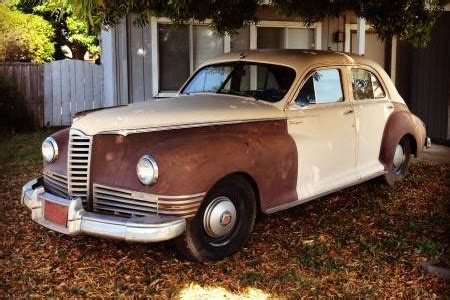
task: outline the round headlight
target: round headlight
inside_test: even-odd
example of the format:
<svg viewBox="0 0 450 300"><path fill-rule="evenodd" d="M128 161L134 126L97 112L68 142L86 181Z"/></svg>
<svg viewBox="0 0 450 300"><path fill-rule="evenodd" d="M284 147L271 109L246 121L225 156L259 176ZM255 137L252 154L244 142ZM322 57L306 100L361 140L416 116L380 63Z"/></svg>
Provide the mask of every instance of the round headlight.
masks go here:
<svg viewBox="0 0 450 300"><path fill-rule="evenodd" d="M158 167L156 162L152 157L148 155L144 155L138 162L136 169L138 178L143 185L148 185L152 184L156 182L158 178Z"/></svg>
<svg viewBox="0 0 450 300"><path fill-rule="evenodd" d="M58 155L58 147L56 142L52 137L48 137L43 141L42 146L42 154L45 161L51 163L55 161L57 159Z"/></svg>

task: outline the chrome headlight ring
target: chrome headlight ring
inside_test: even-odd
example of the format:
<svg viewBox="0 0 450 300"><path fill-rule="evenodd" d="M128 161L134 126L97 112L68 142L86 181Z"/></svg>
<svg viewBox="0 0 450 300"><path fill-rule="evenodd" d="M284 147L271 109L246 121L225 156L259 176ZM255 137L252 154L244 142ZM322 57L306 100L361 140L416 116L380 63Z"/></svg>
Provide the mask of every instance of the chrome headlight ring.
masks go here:
<svg viewBox="0 0 450 300"><path fill-rule="evenodd" d="M149 185L154 184L157 180L159 175L159 171L158 166L154 158L149 155L143 155L139 160L137 164L136 169L137 175L140 182L145 185Z"/></svg>
<svg viewBox="0 0 450 300"><path fill-rule="evenodd" d="M43 141L41 149L44 160L49 163L52 163L58 158L59 154L58 147L56 142L52 137L48 137Z"/></svg>

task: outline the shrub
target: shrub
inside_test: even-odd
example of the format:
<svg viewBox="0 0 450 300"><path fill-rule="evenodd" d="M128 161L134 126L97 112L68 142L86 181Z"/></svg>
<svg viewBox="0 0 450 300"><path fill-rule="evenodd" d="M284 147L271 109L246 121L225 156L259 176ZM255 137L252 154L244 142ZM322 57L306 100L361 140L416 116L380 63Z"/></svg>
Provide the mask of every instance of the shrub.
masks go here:
<svg viewBox="0 0 450 300"><path fill-rule="evenodd" d="M0 61L11 61L34 62L40 63L47 62L52 60L55 49L51 40L54 34L52 25L41 17L36 15L26 14L19 11L13 10L5 3L0 3Z"/></svg>

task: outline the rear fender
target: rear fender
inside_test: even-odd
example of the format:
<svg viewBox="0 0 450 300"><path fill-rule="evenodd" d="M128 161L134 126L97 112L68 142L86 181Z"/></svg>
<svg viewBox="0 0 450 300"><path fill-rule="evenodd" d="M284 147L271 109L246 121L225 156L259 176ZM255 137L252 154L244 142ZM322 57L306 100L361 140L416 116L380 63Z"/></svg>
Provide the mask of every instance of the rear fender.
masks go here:
<svg viewBox="0 0 450 300"><path fill-rule="evenodd" d="M426 132L424 124L418 117L413 114L403 105L399 104L395 104L395 109L388 119L384 130L379 157L380 162L384 164L386 171L392 164L396 146L404 136L409 136L414 139L415 145L412 145L412 149L415 149L415 153L413 153L416 157L420 155L423 150L426 136Z"/></svg>

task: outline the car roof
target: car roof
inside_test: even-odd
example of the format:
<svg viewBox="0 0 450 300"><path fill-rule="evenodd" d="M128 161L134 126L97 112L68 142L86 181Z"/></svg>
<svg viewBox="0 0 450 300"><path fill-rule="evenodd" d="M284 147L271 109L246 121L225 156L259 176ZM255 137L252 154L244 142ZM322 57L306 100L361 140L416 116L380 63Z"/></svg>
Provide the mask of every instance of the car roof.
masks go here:
<svg viewBox="0 0 450 300"><path fill-rule="evenodd" d="M298 72L310 66L318 64L335 65L352 65L359 64L368 65L377 69L379 68L378 64L362 56L348 53L332 51L301 49L266 49L262 50L243 50L243 51L227 53L216 57L206 62L202 65L207 65L211 64L238 60L243 61L278 64L288 66L293 68Z"/></svg>
<svg viewBox="0 0 450 300"><path fill-rule="evenodd" d="M311 68L323 66L337 66L342 65L353 66L367 66L373 69L381 77L390 96L391 100L404 103L404 101L387 73L380 65L364 56L349 53L323 50L297 49L262 49L258 50L244 50L237 52L232 52L220 55L200 65L198 69L204 66L212 64L239 61L261 63L284 65L293 68L296 72L297 79L304 77Z"/></svg>

